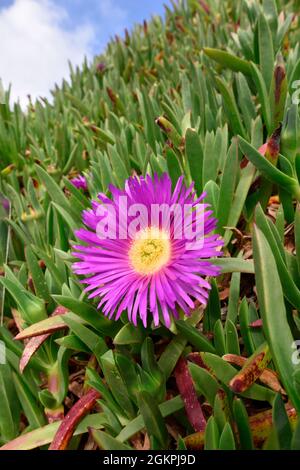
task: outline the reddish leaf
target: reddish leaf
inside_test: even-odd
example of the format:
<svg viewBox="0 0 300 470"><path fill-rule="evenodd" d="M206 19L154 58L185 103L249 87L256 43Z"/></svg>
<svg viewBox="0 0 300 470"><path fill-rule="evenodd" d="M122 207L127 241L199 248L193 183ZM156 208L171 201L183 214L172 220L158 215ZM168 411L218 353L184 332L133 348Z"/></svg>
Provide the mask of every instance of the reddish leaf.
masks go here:
<svg viewBox="0 0 300 470"><path fill-rule="evenodd" d="M208 367L204 362L199 352L194 352L192 353L191 353L187 356L188 360L189 360L200 367L205 369L210 372L212 371L208 368Z"/></svg>
<svg viewBox="0 0 300 470"><path fill-rule="evenodd" d="M15 451L32 450L45 445L51 443L58 428L60 423L58 422L54 422L34 430L21 435L0 447L0 451Z"/></svg>
<svg viewBox="0 0 300 470"><path fill-rule="evenodd" d="M42 335L30 339L26 345L23 351L22 356L20 360L19 367L21 374L24 370L33 355L39 348L47 339L50 335L50 333Z"/></svg>
<svg viewBox="0 0 300 470"><path fill-rule="evenodd" d="M268 140L267 142L267 146L265 154L265 156L272 164L277 165L277 161L279 156L280 148L280 140L282 128L282 124L280 124L277 129L276 129Z"/></svg>
<svg viewBox="0 0 300 470"><path fill-rule="evenodd" d="M183 400L188 418L195 431L202 432L205 430L206 425L206 421L202 411L202 409L197 396L191 376L189 372L187 362L185 358L180 358L175 369L175 377L178 389Z"/></svg>
<svg viewBox="0 0 300 470"><path fill-rule="evenodd" d="M256 380L260 377L270 361L271 361L271 357L268 345L265 343L260 347L258 348L252 356L248 358L242 368L232 379L229 384L229 387L236 393L240 393L244 392L250 388Z"/></svg>
<svg viewBox="0 0 300 470"><path fill-rule="evenodd" d="M97 401L101 396L99 392L91 388L83 397L76 402L76 403L70 410L60 425L51 445L50 444L49 450L66 450L76 428L78 424L93 408Z"/></svg>

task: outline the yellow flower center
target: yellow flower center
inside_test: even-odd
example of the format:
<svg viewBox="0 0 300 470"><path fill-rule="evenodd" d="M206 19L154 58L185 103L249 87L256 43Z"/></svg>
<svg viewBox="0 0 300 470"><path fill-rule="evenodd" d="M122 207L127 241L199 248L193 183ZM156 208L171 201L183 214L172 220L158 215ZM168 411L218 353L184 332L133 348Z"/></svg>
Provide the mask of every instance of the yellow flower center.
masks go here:
<svg viewBox="0 0 300 470"><path fill-rule="evenodd" d="M140 231L132 243L129 253L129 259L134 270L138 273L144 275L150 275L157 272L169 262L171 254L171 246L169 236L166 231L153 227L148 228Z"/></svg>

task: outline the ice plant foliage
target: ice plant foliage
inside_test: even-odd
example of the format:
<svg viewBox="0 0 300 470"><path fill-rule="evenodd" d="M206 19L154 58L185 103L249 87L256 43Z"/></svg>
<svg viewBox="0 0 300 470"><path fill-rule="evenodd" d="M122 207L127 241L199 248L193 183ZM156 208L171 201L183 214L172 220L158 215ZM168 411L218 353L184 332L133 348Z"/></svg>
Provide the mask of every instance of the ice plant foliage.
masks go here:
<svg viewBox="0 0 300 470"><path fill-rule="evenodd" d="M127 310L129 321L136 325L139 317L145 327L150 313L156 327L162 319L166 326L170 326L172 316L178 319L180 308L187 316L194 307L196 299L205 305L208 298L210 287L207 277L219 275L219 269L209 259L220 255L222 243L218 235L212 233L216 227L216 221L207 205L202 203L205 193L197 198L192 184L188 189L183 182L183 177L179 178L173 192L171 178L166 173L161 176L131 177L126 181L124 191L110 186L112 200L103 194L99 194L98 201L92 201L92 209L83 212L83 221L86 227L76 231L76 236L86 244L75 246L74 256L81 260L72 265L76 274L87 276L81 282L87 284L86 291L90 293L89 298L101 297L98 305L109 318L119 319L123 312ZM103 229L103 221L110 222L116 217L116 229L113 233L113 238L107 230L107 237L99 236L99 224ZM180 207L185 215L185 230L181 230L183 218L178 216ZM136 207L145 209L136 216ZM203 224L196 224L199 216ZM127 202L125 214L124 198ZM155 226L152 219L156 219Z"/></svg>

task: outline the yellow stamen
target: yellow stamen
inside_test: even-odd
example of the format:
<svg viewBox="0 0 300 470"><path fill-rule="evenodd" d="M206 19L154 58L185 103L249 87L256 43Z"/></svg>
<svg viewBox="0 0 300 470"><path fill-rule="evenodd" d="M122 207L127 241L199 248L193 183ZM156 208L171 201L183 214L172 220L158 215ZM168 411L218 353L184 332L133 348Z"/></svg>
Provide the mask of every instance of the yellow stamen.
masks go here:
<svg viewBox="0 0 300 470"><path fill-rule="evenodd" d="M139 232L133 242L129 251L129 259L134 270L138 273L144 275L150 275L157 272L169 262L171 254L171 246L169 236L166 231L154 227L150 227Z"/></svg>

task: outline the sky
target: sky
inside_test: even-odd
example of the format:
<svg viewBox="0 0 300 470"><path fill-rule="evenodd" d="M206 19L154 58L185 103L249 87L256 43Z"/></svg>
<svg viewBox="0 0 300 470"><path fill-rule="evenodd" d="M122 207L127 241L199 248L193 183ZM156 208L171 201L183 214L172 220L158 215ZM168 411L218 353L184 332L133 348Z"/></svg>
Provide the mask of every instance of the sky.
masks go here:
<svg viewBox="0 0 300 470"><path fill-rule="evenodd" d="M23 108L28 104L28 93L34 99L40 96L51 98L50 91L56 83L60 84L63 78L68 78L69 73L68 60L74 65L81 65L85 56L90 60L97 54L102 52L110 38L117 34L122 35L125 28L130 29L135 23L139 23L146 19L150 19L151 15L164 15L163 3L170 4L169 0L0 0L0 78L6 90L11 82L12 88L11 97L12 101L19 100Z"/></svg>

